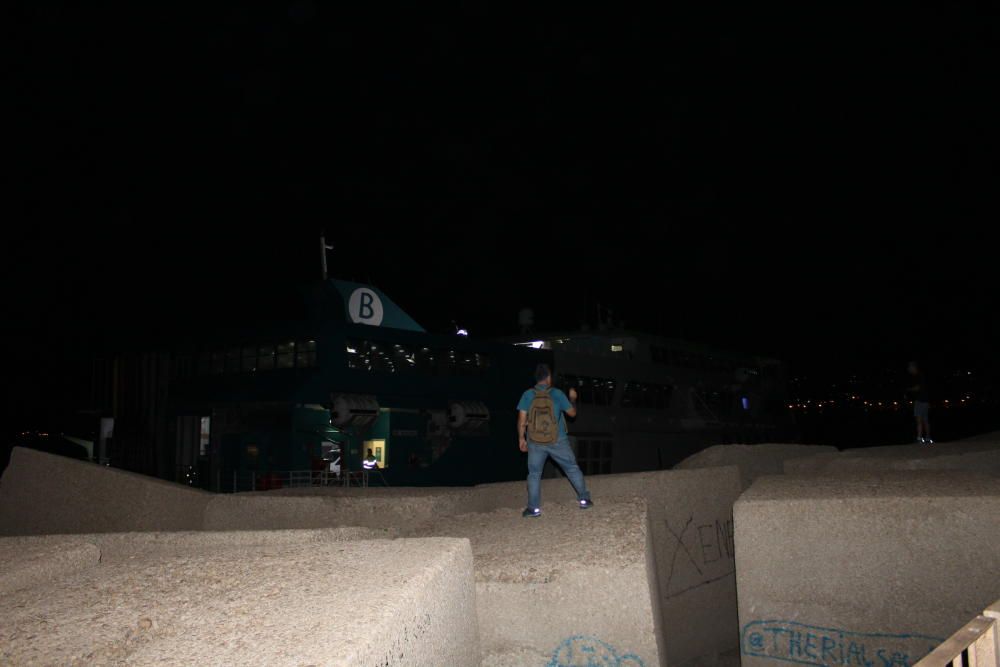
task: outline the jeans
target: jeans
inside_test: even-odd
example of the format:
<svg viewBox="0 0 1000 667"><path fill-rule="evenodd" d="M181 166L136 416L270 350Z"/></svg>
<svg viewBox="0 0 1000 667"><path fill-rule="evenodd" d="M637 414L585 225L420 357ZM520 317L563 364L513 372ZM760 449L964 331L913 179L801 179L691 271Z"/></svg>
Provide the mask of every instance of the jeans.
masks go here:
<svg viewBox="0 0 1000 667"><path fill-rule="evenodd" d="M550 456L562 469L576 491L578 500L590 500L590 495L587 489L583 474L577 463L567 436L560 436L557 443L549 445L540 445L528 441L528 507L534 509L540 508L540 483L545 461Z"/></svg>

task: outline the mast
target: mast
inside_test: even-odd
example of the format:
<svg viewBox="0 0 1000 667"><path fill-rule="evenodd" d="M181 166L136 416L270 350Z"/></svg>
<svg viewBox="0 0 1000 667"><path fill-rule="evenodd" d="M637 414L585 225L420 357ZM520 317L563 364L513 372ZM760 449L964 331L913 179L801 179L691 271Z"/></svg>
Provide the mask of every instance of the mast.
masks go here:
<svg viewBox="0 0 1000 667"><path fill-rule="evenodd" d="M325 229L321 234L320 238L321 254L322 278L325 283L328 277L327 258L326 254L328 250L333 250L334 246L332 245L327 245L325 239Z"/></svg>

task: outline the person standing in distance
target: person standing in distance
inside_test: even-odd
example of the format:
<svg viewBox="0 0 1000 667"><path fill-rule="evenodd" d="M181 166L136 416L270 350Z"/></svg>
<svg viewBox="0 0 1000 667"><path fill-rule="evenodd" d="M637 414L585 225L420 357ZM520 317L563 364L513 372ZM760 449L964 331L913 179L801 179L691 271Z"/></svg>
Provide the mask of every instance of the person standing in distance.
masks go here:
<svg viewBox="0 0 1000 667"><path fill-rule="evenodd" d="M929 391L927 379L916 361L911 361L908 365L908 372L914 384L907 388L908 393L912 396L914 408L914 415L916 422L917 442L921 444L934 444L930 434L929 415Z"/></svg>
<svg viewBox="0 0 1000 667"><path fill-rule="evenodd" d="M576 492L580 509L587 509L593 506L583 474L578 465L568 437L565 418L577 416L577 392L573 387L569 391L569 397L559 389L552 387L551 369L545 364L538 364L535 374L536 386L525 391L518 404L517 430L520 450L528 454L528 505L522 513L522 517L537 517L541 515L540 481L546 459L550 456L560 466Z"/></svg>

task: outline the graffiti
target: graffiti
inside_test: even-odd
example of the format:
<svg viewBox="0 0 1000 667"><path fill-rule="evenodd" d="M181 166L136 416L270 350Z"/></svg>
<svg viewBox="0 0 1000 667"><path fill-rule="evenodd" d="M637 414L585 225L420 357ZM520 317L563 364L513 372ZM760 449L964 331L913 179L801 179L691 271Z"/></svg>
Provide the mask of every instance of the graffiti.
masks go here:
<svg viewBox="0 0 1000 667"><path fill-rule="evenodd" d="M666 578L665 598L668 599L735 574L734 524L732 519L716 520L710 523L693 524L693 516L689 516L683 527L679 531L670 525L669 519L664 521L665 526L674 543L673 552ZM674 581L679 574L682 583L678 584ZM719 573L717 564L722 565L724 571Z"/></svg>
<svg viewBox="0 0 1000 667"><path fill-rule="evenodd" d="M824 667L842 666L857 667L909 667L943 641L939 638L916 634L891 634L852 632L847 630L807 625L791 621L772 620L750 622L743 627L741 634L741 651L743 655Z"/></svg>
<svg viewBox="0 0 1000 667"><path fill-rule="evenodd" d="M551 659L546 667L644 667L643 661L634 654L619 655L616 649L607 643L594 637L579 635L565 639L554 652Z"/></svg>
<svg viewBox="0 0 1000 667"><path fill-rule="evenodd" d="M734 526L733 519L723 521L715 520L714 525L708 524L698 526L699 543L701 547L703 562L707 564L713 563L724 558L734 559L735 555L734 542Z"/></svg>

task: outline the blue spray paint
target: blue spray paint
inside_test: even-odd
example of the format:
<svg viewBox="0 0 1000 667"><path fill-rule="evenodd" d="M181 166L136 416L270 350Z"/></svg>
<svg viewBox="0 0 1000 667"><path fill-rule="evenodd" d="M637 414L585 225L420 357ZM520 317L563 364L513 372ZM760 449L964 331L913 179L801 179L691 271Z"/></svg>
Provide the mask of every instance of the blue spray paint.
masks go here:
<svg viewBox="0 0 1000 667"><path fill-rule="evenodd" d="M590 636L577 635L564 640L554 652L551 659L545 667L645 667L643 662L636 654L619 655L616 648L601 640Z"/></svg>
<svg viewBox="0 0 1000 667"><path fill-rule="evenodd" d="M917 634L866 633L808 625L792 621L778 620L748 622L741 631L741 654L820 667L909 667L944 640L940 638Z"/></svg>

